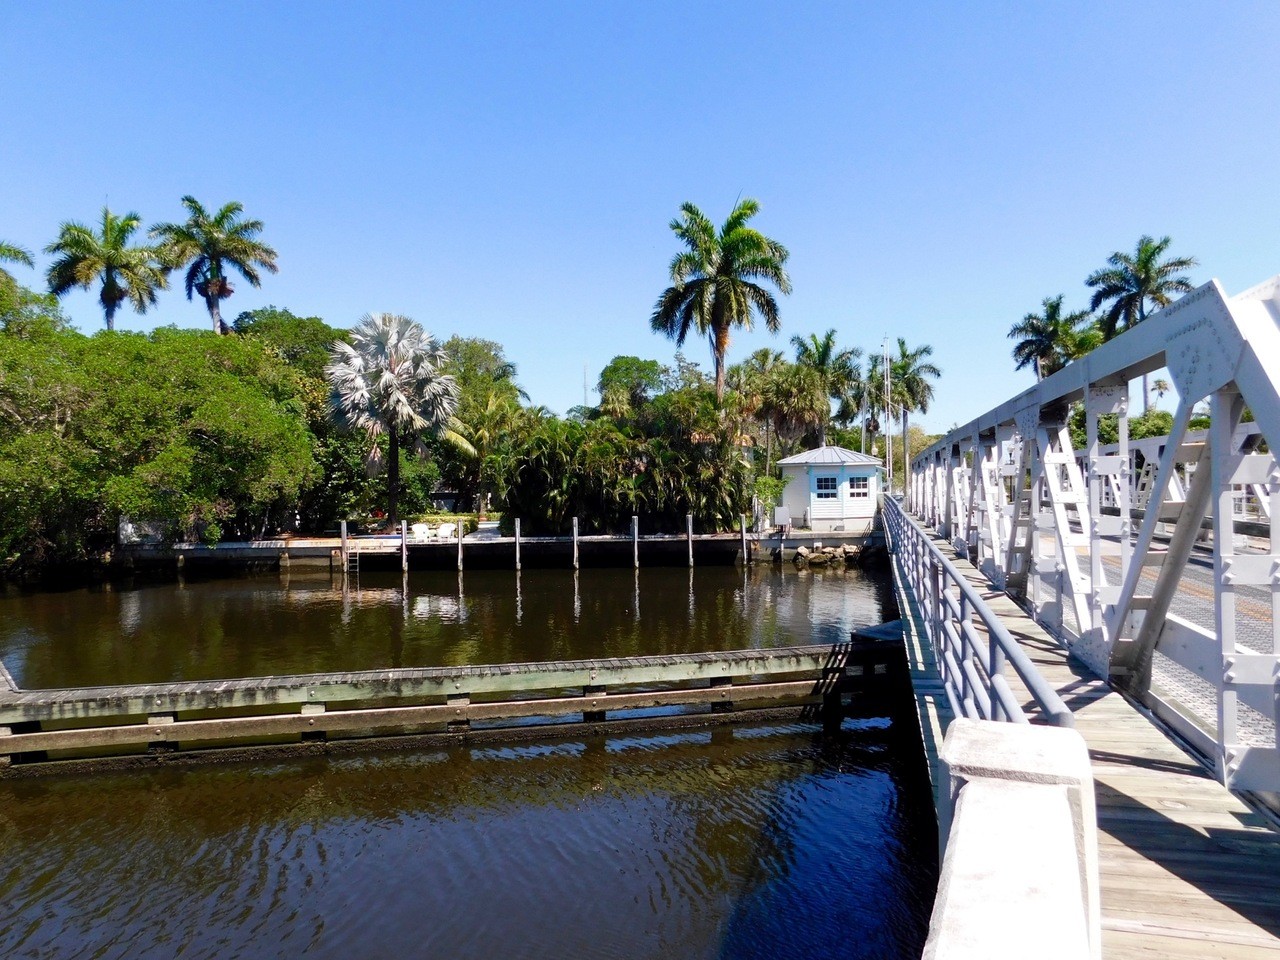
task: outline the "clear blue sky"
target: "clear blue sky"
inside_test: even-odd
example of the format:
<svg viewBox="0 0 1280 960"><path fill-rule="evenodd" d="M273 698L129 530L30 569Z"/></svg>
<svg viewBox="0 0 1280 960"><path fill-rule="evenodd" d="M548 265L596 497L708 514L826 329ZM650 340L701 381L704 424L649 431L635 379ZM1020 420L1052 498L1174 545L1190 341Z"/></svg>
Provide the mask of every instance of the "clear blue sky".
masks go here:
<svg viewBox="0 0 1280 960"><path fill-rule="evenodd" d="M671 360L674 345L648 331L648 318L676 245L666 225L686 199L720 221L740 194L762 201L757 226L789 247L795 293L783 302L784 334L737 336L729 360L767 343L789 352L789 336L836 327L842 343L876 348L885 334L932 344L944 375L925 425L936 430L967 420L1031 382L1030 373L1012 374L1007 328L1046 296L1065 292L1069 307L1085 306L1084 275L1143 233L1174 236L1173 252L1198 256L1197 283L1216 276L1233 292L1280 272L1280 4L1029 2L996 4L565 3L455 6L390 3L198 4L4 3L0 8L0 238L38 250L64 219L92 220L108 197L113 210L138 210L148 222L180 218L179 196L190 192L210 206L238 198L280 253L281 271L256 291L241 283L225 313L272 303L346 327L367 310L405 312L436 333L489 337L503 343L533 401L561 411L581 400L584 363L592 379L615 353ZM123 329L206 325L205 309L176 290L145 316L121 313ZM101 328L95 295L73 294L65 305L80 329ZM703 341L685 351L708 366Z"/></svg>

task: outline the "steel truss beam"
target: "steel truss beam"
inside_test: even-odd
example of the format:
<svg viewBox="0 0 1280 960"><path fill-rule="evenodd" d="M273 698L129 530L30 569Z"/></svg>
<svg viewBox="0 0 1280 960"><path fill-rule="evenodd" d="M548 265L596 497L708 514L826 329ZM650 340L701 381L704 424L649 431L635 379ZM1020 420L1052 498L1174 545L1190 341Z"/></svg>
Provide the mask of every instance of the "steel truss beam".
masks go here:
<svg viewBox="0 0 1280 960"><path fill-rule="evenodd" d="M1222 780L1236 789L1280 791L1280 738L1275 734L1280 696L1280 541L1269 522L1280 503L1280 470L1270 452L1280 447L1280 281L1280 276L1232 298L1213 280L1085 357L944 437L912 460L911 504L916 513L956 543L991 580L1033 607L1078 658L1143 699L1216 760ZM1180 398L1169 437L1129 440L1128 384L1139 376L1166 368ZM1213 632L1173 612L1192 553L1209 538L1213 553ZM1198 716L1166 700L1152 674L1158 653L1217 689L1216 716ZM1255 626L1246 646L1237 635L1237 593L1269 593L1272 612L1269 649L1260 649ZM1083 450L1074 450L1067 425L1069 410L1083 404L1087 436ZM1208 432L1189 431L1194 405L1209 398L1212 424ZM1267 534L1265 552L1244 551L1239 531ZM1257 713L1270 721L1271 742L1258 742ZM1117 443L1101 444L1103 422L1116 425ZM1245 408L1253 413L1254 423L1240 423Z"/></svg>

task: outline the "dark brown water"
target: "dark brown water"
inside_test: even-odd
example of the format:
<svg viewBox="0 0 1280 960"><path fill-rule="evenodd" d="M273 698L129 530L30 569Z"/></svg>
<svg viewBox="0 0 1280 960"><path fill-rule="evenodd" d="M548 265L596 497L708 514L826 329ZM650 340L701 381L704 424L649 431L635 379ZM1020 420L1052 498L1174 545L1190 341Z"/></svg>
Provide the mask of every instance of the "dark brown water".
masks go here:
<svg viewBox="0 0 1280 960"><path fill-rule="evenodd" d="M0 782L0 957L312 957L727 958L919 956L934 880L932 815L918 741L880 717L862 715L831 734L805 724L740 726L711 732L567 739L516 748L462 748ZM324 580L264 578L4 597L0 654L24 686L660 652L830 641L889 615L883 582L856 574L799 575L770 572L651 570L581 572L525 572L466 575L460 593L457 577L363 578L358 592Z"/></svg>

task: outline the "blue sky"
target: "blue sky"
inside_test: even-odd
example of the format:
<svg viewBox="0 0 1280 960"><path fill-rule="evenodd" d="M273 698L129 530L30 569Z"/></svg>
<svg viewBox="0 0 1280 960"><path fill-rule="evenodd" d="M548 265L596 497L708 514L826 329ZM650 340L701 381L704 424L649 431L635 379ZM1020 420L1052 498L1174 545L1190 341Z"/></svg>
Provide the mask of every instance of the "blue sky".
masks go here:
<svg viewBox="0 0 1280 960"><path fill-rule="evenodd" d="M836 328L842 343L875 349L886 335L932 344L944 375L925 425L936 431L969 419L1032 382L1009 358L1008 327L1047 296L1066 293L1068 307L1085 307L1084 276L1141 234L1173 235L1173 252L1198 256L1197 283L1216 276L1234 293L1280 271L1280 6L1273 3L728 4L588 3L429 5L390 3L100 4L4 3L0 12L0 238L38 250L65 219L92 220L104 202L152 221L180 219L179 196L190 192L210 206L238 198L280 253L281 271L256 291L241 283L225 314L272 303L346 327L366 311L406 312L435 333L489 337L503 343L533 401L561 411L582 400L582 383L619 352L670 361L675 347L647 328L675 243L666 225L686 199L720 221L740 195L762 201L757 226L789 247L794 294L782 302L783 335L738 335L730 362L765 344L789 351L789 336ZM207 325L204 308L176 290L146 315L121 314L122 329ZM102 327L95 294L71 295L66 310L86 332ZM701 340L685 351L709 367Z"/></svg>

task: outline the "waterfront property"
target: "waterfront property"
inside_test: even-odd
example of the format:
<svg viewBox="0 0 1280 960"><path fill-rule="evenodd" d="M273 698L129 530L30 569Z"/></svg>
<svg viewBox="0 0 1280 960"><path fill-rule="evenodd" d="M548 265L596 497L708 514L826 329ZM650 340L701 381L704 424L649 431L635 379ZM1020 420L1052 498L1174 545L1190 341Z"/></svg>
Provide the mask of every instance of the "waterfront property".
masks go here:
<svg viewBox="0 0 1280 960"><path fill-rule="evenodd" d="M785 484L780 504L794 526L820 532L866 534L871 530L881 489L882 466L880 459L836 446L823 446L778 460Z"/></svg>

